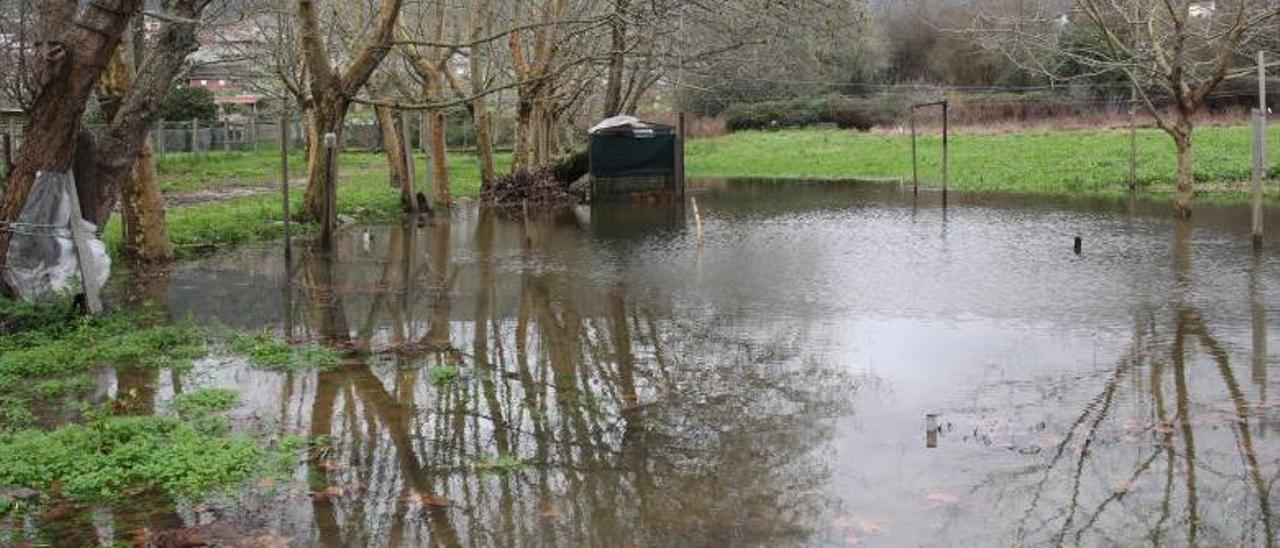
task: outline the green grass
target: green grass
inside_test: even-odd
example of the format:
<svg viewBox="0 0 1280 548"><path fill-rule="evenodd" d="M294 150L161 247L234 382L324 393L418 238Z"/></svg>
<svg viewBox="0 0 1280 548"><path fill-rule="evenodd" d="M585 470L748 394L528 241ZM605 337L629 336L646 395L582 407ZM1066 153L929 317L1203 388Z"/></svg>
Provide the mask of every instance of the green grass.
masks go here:
<svg viewBox="0 0 1280 548"><path fill-rule="evenodd" d="M255 333L233 333L229 339L229 345L233 352L248 356L254 365L261 368L294 370L311 369L326 370L336 368L341 360L338 353L330 348L316 345L293 346L265 331Z"/></svg>
<svg viewBox="0 0 1280 548"><path fill-rule="evenodd" d="M167 208L166 214L169 236L179 258L191 258L223 247L280 237L283 233L281 198L277 190L258 194ZM202 190L216 191L245 185L245 181L258 181L247 186L278 185L278 156L263 152L211 153L195 156L188 154L172 155L159 162L161 185L172 193ZM401 214L398 190L389 186L384 156L369 153L351 152L343 155L340 170L338 205L339 213L363 221L385 221L400 218ZM451 191L454 197L472 196L479 192L479 170L472 155L450 155L447 164L450 173ZM121 231L118 216L113 216L104 232L104 239L113 254L118 254L121 243ZM298 211L302 203L302 189L295 186L290 195L291 211ZM291 160L292 175L300 178L305 167L299 155ZM497 158L498 170L506 170L510 162L510 155L500 154ZM303 234L315 229L305 224L293 223L293 233ZM423 191L423 157L418 155L419 188Z"/></svg>
<svg viewBox="0 0 1280 548"><path fill-rule="evenodd" d="M1124 130L1086 130L1078 131L1034 131L1000 134L952 134L949 145L950 188L961 190L1029 192L1060 194L1104 194L1125 192L1128 174L1128 132ZM689 176L831 179L867 177L912 179L910 136L862 133L835 129L799 129L795 130L740 132L717 138L688 141L686 153ZM1195 177L1210 190L1243 190L1243 186L1226 184L1248 180L1251 165L1249 128L1242 126L1216 126L1197 129L1195 136ZM1138 176L1141 186L1155 193L1171 191L1176 166L1172 140L1160 130L1146 129L1138 131ZM930 136L918 140L921 180L936 186L941 182L941 137ZM1280 177L1280 126L1272 124L1268 137L1271 178Z"/></svg>

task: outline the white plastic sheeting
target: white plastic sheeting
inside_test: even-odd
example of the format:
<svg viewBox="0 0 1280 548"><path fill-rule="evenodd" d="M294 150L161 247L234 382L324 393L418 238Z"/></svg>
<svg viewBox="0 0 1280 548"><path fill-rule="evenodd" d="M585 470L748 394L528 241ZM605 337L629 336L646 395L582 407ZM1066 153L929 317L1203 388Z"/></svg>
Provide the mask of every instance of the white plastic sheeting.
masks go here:
<svg viewBox="0 0 1280 548"><path fill-rule="evenodd" d="M81 270L70 225L72 214L71 192L75 192L70 177L64 173L39 172L17 222L3 228L13 231L4 272L5 281L26 301L35 302L80 288ZM103 287L109 275L110 260L104 243L94 236L88 239L90 269L95 287ZM86 234L95 234L96 226L82 219L77 219Z"/></svg>
<svg viewBox="0 0 1280 548"><path fill-rule="evenodd" d="M618 127L629 127L641 129L650 127L650 126L634 116L628 116L624 115L607 118L598 123L588 131L593 134L602 130Z"/></svg>

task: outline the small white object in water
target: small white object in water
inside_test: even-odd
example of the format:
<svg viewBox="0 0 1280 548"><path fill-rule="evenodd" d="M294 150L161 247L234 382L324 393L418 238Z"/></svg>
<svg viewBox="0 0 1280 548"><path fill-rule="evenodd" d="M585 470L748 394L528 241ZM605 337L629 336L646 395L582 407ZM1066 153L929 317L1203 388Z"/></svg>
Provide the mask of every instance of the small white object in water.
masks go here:
<svg viewBox="0 0 1280 548"><path fill-rule="evenodd" d="M371 244L372 238L370 233L367 228L363 231L362 238L362 243L363 251L367 253L371 252Z"/></svg>

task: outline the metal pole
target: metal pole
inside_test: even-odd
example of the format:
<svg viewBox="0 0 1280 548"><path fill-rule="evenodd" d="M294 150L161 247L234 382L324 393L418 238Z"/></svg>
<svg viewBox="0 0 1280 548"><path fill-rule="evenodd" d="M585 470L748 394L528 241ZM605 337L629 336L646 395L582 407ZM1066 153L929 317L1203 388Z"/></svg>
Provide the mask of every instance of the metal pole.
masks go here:
<svg viewBox="0 0 1280 548"><path fill-rule="evenodd" d="M949 158L948 154L949 120L948 122L949 114L948 102L944 100L942 103L943 115L943 155L942 160L943 182L943 189L942 200L944 209L947 205L948 197L949 166L948 162Z"/></svg>
<svg viewBox="0 0 1280 548"><path fill-rule="evenodd" d="M682 110L678 115L676 132L675 155L675 174L676 196L683 196L685 188L685 160L684 151L686 128L686 118L685 114Z"/></svg>
<svg viewBox="0 0 1280 548"><path fill-rule="evenodd" d="M291 258L290 210L289 191L289 163L288 159L289 147L289 108L285 102L285 106L281 109L280 124L281 183L283 223L285 254L286 264Z"/></svg>
<svg viewBox="0 0 1280 548"><path fill-rule="evenodd" d="M321 240L321 248L326 251L333 250L333 235L336 213L336 189L334 172L336 165L337 137L335 133L330 132L324 134L323 139L325 153L326 173L324 184L324 201Z"/></svg>
<svg viewBox="0 0 1280 548"><path fill-rule="evenodd" d="M224 152L230 152L231 138L231 125L229 121L223 121L223 148Z"/></svg>
<svg viewBox="0 0 1280 548"><path fill-rule="evenodd" d="M1257 63L1259 94L1259 109L1265 118L1267 114L1266 87L1266 74L1265 51L1257 51Z"/></svg>
<svg viewBox="0 0 1280 548"><path fill-rule="evenodd" d="M194 119L191 122L191 151L194 155L194 153L198 152L198 120Z"/></svg>
<svg viewBox="0 0 1280 548"><path fill-rule="evenodd" d="M1253 134L1253 160L1252 183L1253 196L1252 211L1252 233L1253 245L1256 250L1262 248L1264 225L1262 202L1263 196L1262 182L1265 169L1265 131L1266 123L1265 112L1261 110L1254 110L1252 118Z"/></svg>
<svg viewBox="0 0 1280 548"><path fill-rule="evenodd" d="M91 260L90 248L88 242L88 236L83 227L83 218L73 171L68 170L67 174L66 185L71 207L70 228L72 234L88 310L92 314L100 314L103 310L98 287L96 283L96 273L95 268Z"/></svg>
<svg viewBox="0 0 1280 548"><path fill-rule="evenodd" d="M915 119L914 114L916 108L912 107L909 114L909 121L911 136L912 169L913 177L913 196L918 196L918 173L917 150Z"/></svg>

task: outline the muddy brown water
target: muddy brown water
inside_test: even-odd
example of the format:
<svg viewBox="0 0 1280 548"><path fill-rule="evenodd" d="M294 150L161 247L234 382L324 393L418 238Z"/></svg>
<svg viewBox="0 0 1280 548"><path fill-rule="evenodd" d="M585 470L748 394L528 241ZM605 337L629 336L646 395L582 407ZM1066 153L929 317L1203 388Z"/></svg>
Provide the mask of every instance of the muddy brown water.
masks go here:
<svg viewBox="0 0 1280 548"><path fill-rule="evenodd" d="M250 248L179 266L168 280L118 289L188 315L363 350L340 370L320 373L267 373L227 360L204 361L190 373L138 379L102 375L104 395L141 385L158 403L199 385L238 389L244 402L233 414L244 428L272 437L294 432L315 437L318 447L285 484L203 503L115 505L30 526L55 543L137 538L138 530L195 527L217 542L310 545L1044 545L1274 545L1280 454L1276 318L1280 318L1280 265L1276 245L1251 253L1247 207L1202 205L1191 223L1176 222L1162 203L954 194L945 213L932 192L914 199L895 185L705 180L694 186L704 236L697 242L692 206L633 205L542 214L526 225L466 207L429 227L373 226L346 230L332 261L302 250L287 268L277 245ZM1083 253L1071 251L1075 235L1083 237Z"/></svg>

